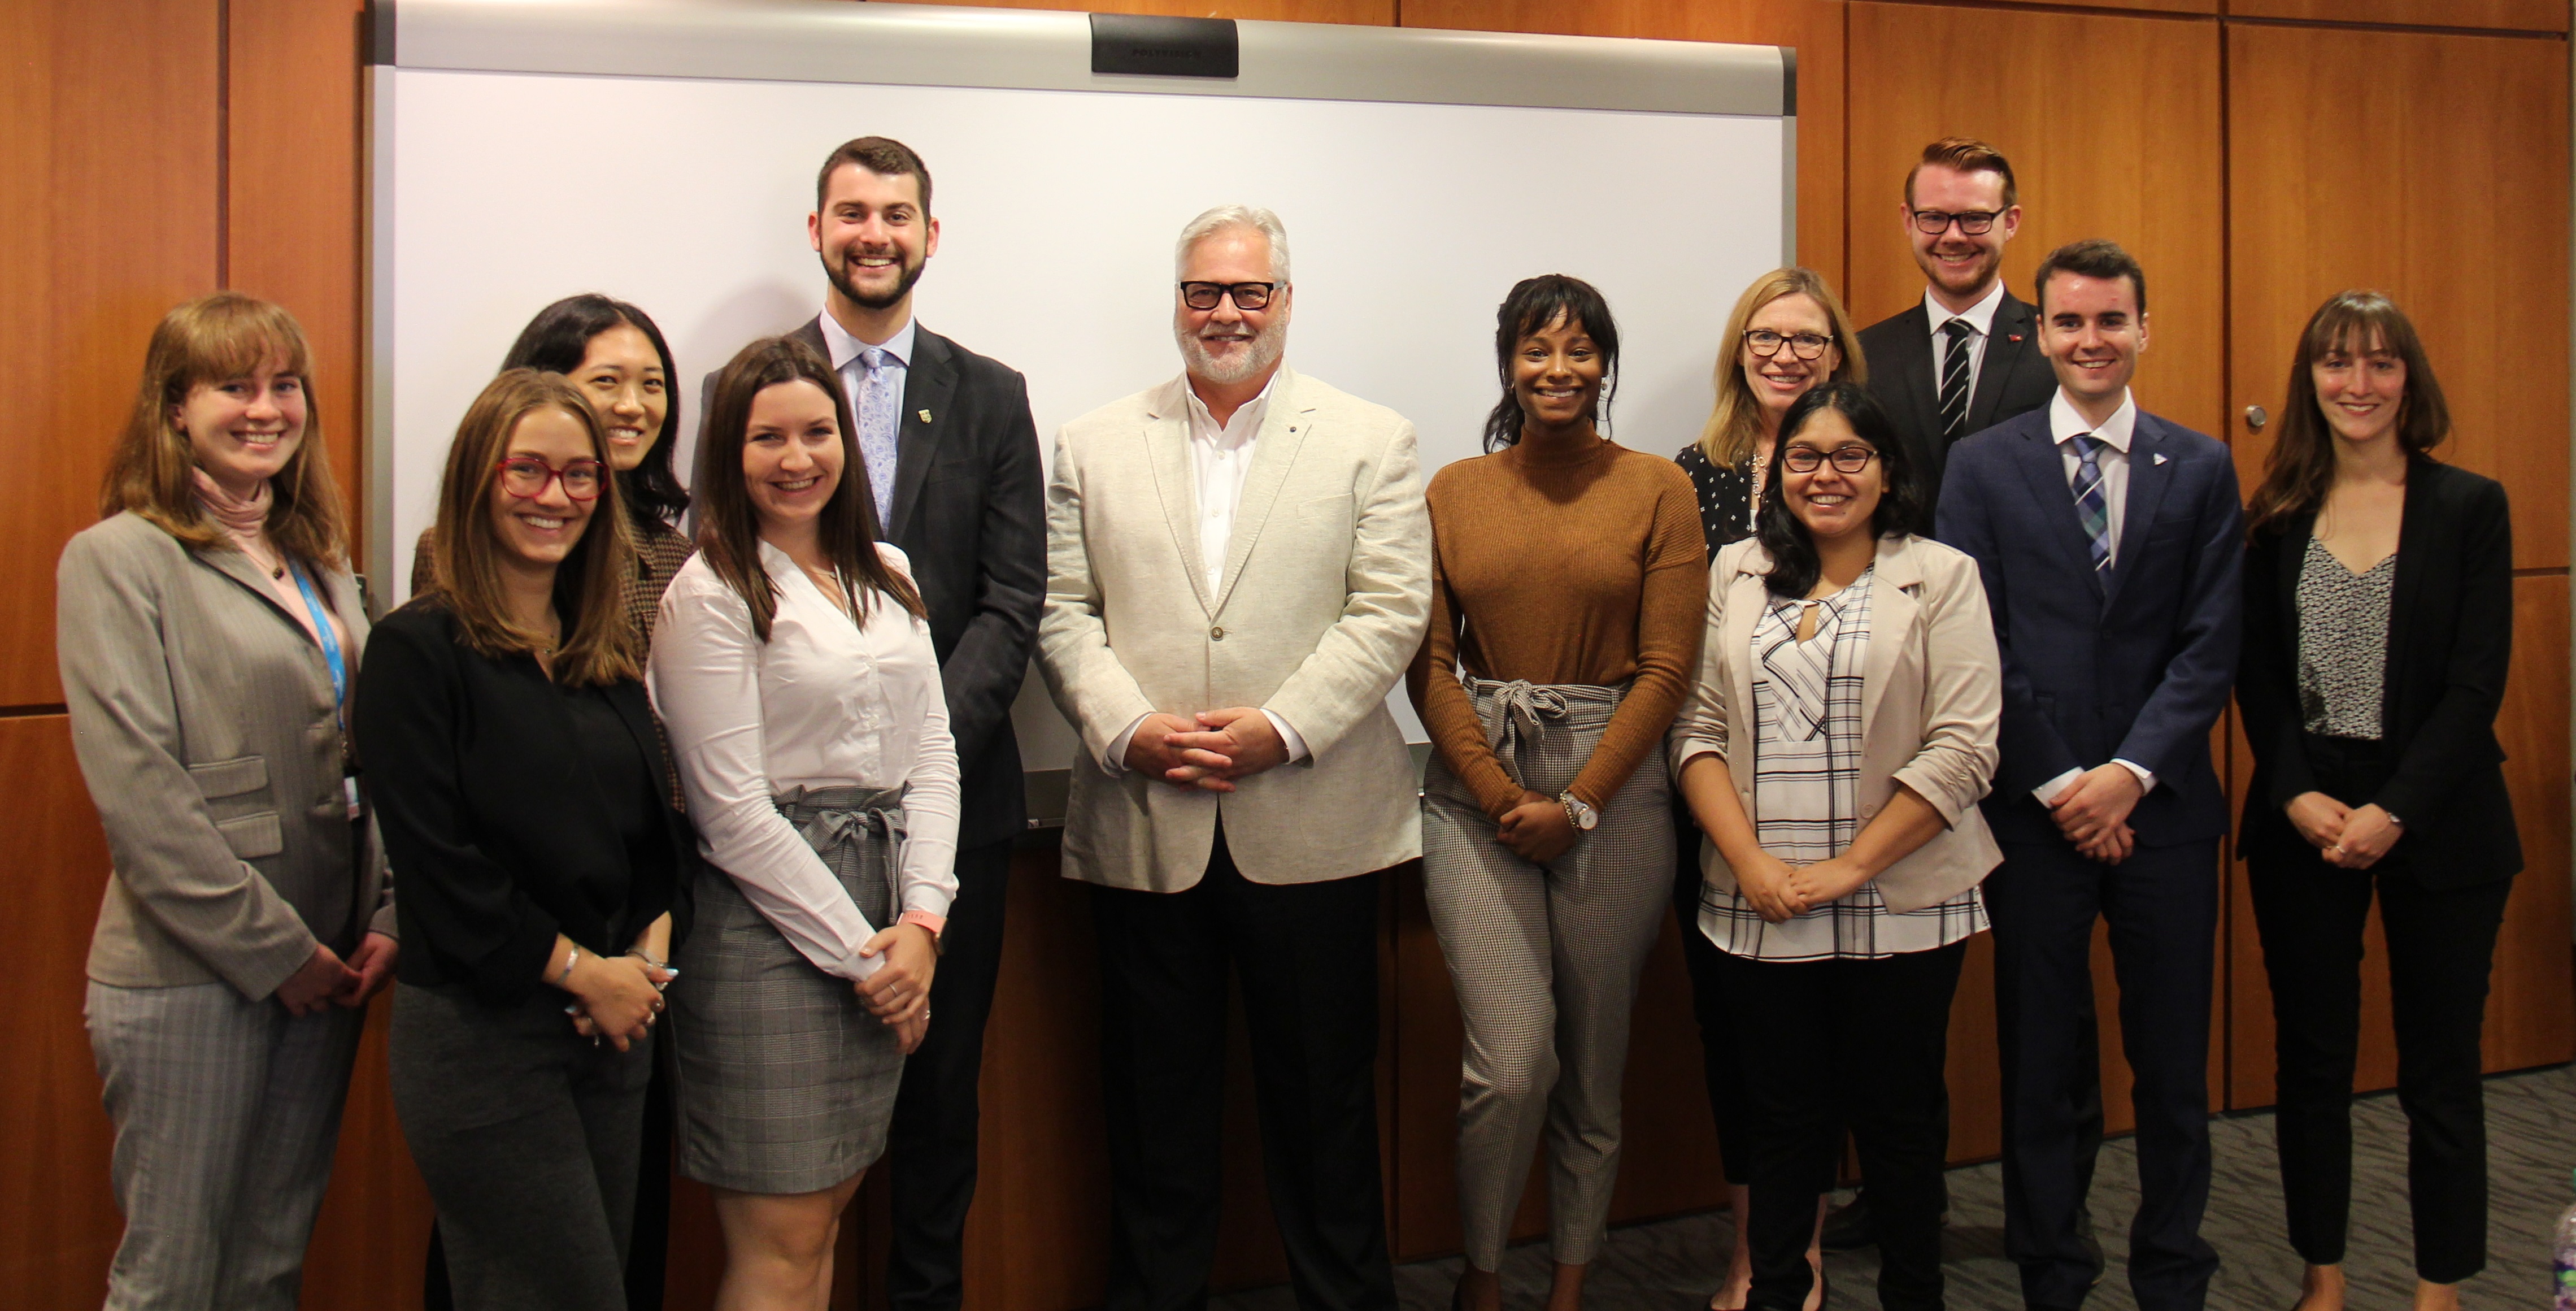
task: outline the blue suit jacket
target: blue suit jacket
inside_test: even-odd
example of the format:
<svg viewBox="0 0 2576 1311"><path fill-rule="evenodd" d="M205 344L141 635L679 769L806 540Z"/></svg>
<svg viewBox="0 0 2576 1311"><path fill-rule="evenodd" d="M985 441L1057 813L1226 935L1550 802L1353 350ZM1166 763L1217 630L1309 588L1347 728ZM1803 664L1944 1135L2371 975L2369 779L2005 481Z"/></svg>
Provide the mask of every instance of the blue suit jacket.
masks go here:
<svg viewBox="0 0 2576 1311"><path fill-rule="evenodd" d="M1974 556L1982 571L2002 655L2004 695L1998 775L1984 806L2000 840L2064 842L2033 789L2067 771L2125 758L2151 770L2158 782L2128 821L2144 846L2206 840L2226 833L2228 808L2209 756L2210 729L2226 706L2239 657L2243 542L2238 484L2229 450L2212 438L2138 411L2129 458L2127 497L2115 567L2096 573L2044 406L1962 440L1951 452L1938 503L1936 537Z"/></svg>

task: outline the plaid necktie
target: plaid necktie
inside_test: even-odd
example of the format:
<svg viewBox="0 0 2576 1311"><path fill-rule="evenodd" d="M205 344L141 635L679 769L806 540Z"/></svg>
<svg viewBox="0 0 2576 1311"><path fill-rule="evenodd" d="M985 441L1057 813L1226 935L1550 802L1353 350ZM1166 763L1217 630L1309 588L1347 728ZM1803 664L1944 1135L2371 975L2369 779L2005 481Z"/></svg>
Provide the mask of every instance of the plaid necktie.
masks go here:
<svg viewBox="0 0 2576 1311"><path fill-rule="evenodd" d="M2080 460L2073 487L2080 524L2087 536L2094 569L2099 571L2109 566L2112 544L2103 475L2097 456L2108 443L2084 433L2069 439Z"/></svg>
<svg viewBox="0 0 2576 1311"><path fill-rule="evenodd" d="M1953 318L1942 326L1947 343L1938 397L1944 444L1954 443L1965 434L1965 425L1970 401L1970 354L1975 328L1964 318Z"/></svg>
<svg viewBox="0 0 2576 1311"><path fill-rule="evenodd" d="M866 370L856 417L860 451L863 456L878 517L880 532L891 534L891 507L895 483L898 456L897 435L900 395L885 367L890 357L882 347L863 347L858 355Z"/></svg>

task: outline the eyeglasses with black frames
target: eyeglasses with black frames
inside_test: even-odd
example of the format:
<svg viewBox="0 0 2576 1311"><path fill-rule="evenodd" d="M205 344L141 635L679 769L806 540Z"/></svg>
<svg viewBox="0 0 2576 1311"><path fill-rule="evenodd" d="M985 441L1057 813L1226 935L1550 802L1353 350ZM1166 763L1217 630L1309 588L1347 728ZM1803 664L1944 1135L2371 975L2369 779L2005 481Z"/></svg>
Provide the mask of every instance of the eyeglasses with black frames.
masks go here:
<svg viewBox="0 0 2576 1311"><path fill-rule="evenodd" d="M1745 344L1755 355L1766 358L1776 355L1785 342L1797 359L1812 360L1819 358L1834 341L1830 336L1808 332L1783 334L1767 329L1749 329L1742 334Z"/></svg>
<svg viewBox="0 0 2576 1311"><path fill-rule="evenodd" d="M1221 299L1230 296L1238 310L1254 312L1265 309L1275 290L1285 284L1278 282L1260 282L1224 283L1200 281L1184 281L1179 284L1184 304L1191 309L1201 311L1215 310Z"/></svg>
<svg viewBox="0 0 2576 1311"><path fill-rule="evenodd" d="M503 489L515 497L533 499L542 496L550 483L560 480L566 495L575 501L589 501L599 497L606 478L605 466L597 459L577 458L558 470L542 458L530 455L518 455L501 459L495 466Z"/></svg>
<svg viewBox="0 0 2576 1311"><path fill-rule="evenodd" d="M1913 221L1918 230L1928 235L1942 235L1954 221L1964 235L1984 235L1990 231L2000 211L1970 211L1952 212L1918 209L1911 211Z"/></svg>
<svg viewBox="0 0 2576 1311"><path fill-rule="evenodd" d="M1866 470L1872 460L1879 458L1879 452L1867 446L1847 445L1828 453L1809 446L1791 446L1782 453L1783 467L1792 473L1813 473L1829 460L1837 472L1848 475L1856 475Z"/></svg>

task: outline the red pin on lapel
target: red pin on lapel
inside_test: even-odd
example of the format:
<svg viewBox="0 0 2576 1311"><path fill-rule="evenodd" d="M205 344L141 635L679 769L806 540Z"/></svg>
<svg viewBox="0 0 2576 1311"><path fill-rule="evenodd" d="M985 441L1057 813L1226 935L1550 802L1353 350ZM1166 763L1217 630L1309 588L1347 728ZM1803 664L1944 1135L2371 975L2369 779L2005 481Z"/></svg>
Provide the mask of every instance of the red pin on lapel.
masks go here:
<svg viewBox="0 0 2576 1311"><path fill-rule="evenodd" d="M2024 335L2016 333L2008 333L2007 338L2008 342L2018 344L2024 340Z"/></svg>

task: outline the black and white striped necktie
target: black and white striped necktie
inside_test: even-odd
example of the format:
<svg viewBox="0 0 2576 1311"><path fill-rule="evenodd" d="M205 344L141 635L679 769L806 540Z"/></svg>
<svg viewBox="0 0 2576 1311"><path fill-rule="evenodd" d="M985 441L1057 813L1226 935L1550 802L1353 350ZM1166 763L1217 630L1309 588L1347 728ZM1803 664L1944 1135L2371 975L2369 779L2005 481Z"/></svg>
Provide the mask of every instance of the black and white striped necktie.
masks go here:
<svg viewBox="0 0 2576 1311"><path fill-rule="evenodd" d="M1964 436L1970 400L1970 354L1976 330L1965 318L1951 318L1942 328L1947 343L1938 396L1944 444L1954 443Z"/></svg>

